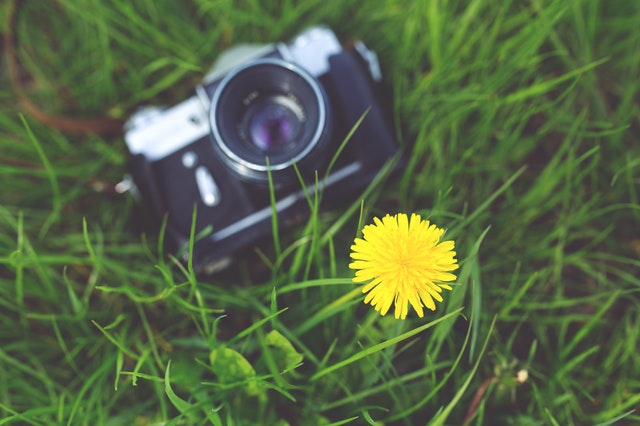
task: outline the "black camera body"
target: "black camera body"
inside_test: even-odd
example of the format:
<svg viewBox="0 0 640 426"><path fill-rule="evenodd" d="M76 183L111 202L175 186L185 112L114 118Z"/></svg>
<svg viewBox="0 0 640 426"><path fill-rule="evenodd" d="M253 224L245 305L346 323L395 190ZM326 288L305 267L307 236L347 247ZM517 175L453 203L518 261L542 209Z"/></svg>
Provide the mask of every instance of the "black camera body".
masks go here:
<svg viewBox="0 0 640 426"><path fill-rule="evenodd" d="M281 230L309 214L308 196L313 197L317 189L322 191L322 204L334 206L351 202L399 150L387 112L377 96L380 73L376 56L359 41L349 48L343 48L332 31L325 26L316 26L301 33L288 44L280 43L264 46L238 46L223 53L192 97L169 109L143 108L127 122L125 140L132 155L126 182L141 201L150 220L159 222L168 214L166 233L173 250L187 249L195 207L197 212L195 226L196 239L192 255L195 265L219 267L226 264L238 250L271 234L274 209ZM364 118L336 158L344 140L363 116ZM275 203L271 203L270 192L275 193Z"/></svg>

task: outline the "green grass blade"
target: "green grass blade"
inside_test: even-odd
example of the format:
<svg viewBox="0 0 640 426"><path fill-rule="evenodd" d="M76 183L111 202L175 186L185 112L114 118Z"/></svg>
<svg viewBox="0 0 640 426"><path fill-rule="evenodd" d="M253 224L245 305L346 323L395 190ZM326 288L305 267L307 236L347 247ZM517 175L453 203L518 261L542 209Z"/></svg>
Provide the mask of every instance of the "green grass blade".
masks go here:
<svg viewBox="0 0 640 426"><path fill-rule="evenodd" d="M460 313L462 309L461 308L437 319L400 335L365 349L340 362L324 368L316 372L310 379L310 381L314 381L336 370L344 367L382 350L386 348L394 345L434 326L443 321Z"/></svg>

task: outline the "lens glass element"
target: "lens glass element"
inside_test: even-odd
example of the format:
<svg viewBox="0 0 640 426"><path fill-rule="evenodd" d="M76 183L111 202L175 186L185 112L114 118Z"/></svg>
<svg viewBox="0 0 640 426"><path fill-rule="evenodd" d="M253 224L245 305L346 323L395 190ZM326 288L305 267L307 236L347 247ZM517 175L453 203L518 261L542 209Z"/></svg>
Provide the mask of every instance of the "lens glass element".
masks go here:
<svg viewBox="0 0 640 426"><path fill-rule="evenodd" d="M304 114L301 107L291 98L281 95L264 98L250 107L246 113L243 125L245 134L249 135L250 142L257 148L265 153L276 152L294 144L299 135L304 119Z"/></svg>

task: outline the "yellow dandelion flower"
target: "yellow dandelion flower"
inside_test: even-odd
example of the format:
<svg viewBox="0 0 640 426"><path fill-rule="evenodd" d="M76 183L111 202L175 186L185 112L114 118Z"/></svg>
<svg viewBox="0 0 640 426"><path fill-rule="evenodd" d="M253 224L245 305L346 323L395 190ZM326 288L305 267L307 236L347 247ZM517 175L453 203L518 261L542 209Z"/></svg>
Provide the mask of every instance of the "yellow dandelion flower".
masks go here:
<svg viewBox="0 0 640 426"><path fill-rule="evenodd" d="M458 268L453 241L440 241L444 231L414 213L409 220L406 214L401 213L394 216L387 215L381 220L376 217L373 224L363 227L363 238L355 238L350 257L354 260L348 267L356 270L353 281L357 283L366 283L361 290L367 294L363 302L370 303L382 316L387 313L393 301L395 305L395 318L406 319L409 303L421 318L424 306L433 311L436 307L434 301L442 302L441 289L452 290L450 286L441 282L454 281L457 277L450 272Z"/></svg>

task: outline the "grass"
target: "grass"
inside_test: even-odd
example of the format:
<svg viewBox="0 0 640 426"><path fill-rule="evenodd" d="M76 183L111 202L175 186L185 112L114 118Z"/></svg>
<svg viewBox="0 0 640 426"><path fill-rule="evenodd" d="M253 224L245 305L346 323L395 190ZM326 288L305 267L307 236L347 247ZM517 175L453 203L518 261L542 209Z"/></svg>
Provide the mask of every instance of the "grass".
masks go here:
<svg viewBox="0 0 640 426"><path fill-rule="evenodd" d="M344 39L361 36L380 56L387 85L394 88L393 108L401 144L412 155L397 179L374 182L365 195L343 210L319 213L292 233L280 232L277 251L272 246L216 277L196 276L191 268L178 267L164 254L157 233L141 236L132 231L133 200L110 191L124 173L127 154L121 135L72 134L44 124L21 111L3 59L0 98L0 424L139 425L166 424L511 424L516 425L631 424L640 420L640 315L640 225L639 176L640 6L634 2L586 1L385 1L363 7L361 1L278 1L104 2L95 0L18 3L14 31L22 81L29 98L46 112L62 116L126 118L141 103L174 103L182 100L220 52L235 43L286 40L305 27L324 21ZM447 230L447 237L455 240L461 266L456 286L434 313L402 321L380 316L364 303L347 267L349 245L361 226L373 217L399 211L420 213ZM7 38L9 2L0 9ZM247 272L251 267L266 271L259 280Z"/></svg>

